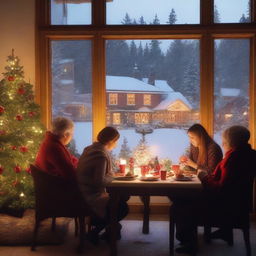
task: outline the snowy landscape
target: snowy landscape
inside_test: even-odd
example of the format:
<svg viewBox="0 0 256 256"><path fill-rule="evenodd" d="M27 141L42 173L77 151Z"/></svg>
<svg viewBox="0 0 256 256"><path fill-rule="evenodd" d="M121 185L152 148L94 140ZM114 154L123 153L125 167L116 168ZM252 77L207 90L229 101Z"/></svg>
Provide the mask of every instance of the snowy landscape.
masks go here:
<svg viewBox="0 0 256 256"><path fill-rule="evenodd" d="M185 130L179 129L172 129L164 128L162 129L156 129L150 134L146 135L146 140L150 148L153 157L158 156L160 160L163 158L167 158L171 159L173 163L178 163L180 156L185 153L186 148L189 146L189 142L188 137ZM77 151L81 154L85 146L91 144L92 138L92 122L75 122L75 131L74 138L76 143ZM124 137L128 140L128 145L132 151L137 145L142 137L140 133L136 133L134 129L123 129L119 131L121 135L117 147L113 152L118 158L120 150Z"/></svg>

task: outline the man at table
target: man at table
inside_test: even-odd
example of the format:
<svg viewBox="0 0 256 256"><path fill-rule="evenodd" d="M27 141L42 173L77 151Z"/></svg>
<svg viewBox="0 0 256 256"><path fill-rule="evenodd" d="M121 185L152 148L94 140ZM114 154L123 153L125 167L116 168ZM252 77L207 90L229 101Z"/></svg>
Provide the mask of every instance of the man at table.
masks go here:
<svg viewBox="0 0 256 256"><path fill-rule="evenodd" d="M198 176L201 181L204 188L204 192L201 198L197 198L193 203L186 202L174 203L174 215L176 223L177 232L176 237L181 242L182 246L176 249L176 253L195 253L197 249L197 243L196 230L198 221L203 220L215 219L225 223L234 218L238 208L249 209L251 203L250 191L250 185L255 175L256 159L256 153L248 143L250 137L250 133L244 126L233 126L224 131L222 139L222 143L225 154L224 158L218 165L213 173L209 174L204 170L198 170ZM232 234L232 229L223 224L223 228L216 231L211 234L211 238L218 238L230 242Z"/></svg>

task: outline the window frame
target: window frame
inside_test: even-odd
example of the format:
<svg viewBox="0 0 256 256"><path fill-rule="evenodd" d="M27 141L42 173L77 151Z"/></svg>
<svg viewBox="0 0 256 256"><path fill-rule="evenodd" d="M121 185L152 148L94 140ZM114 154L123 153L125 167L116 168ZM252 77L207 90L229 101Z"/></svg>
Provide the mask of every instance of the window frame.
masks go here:
<svg viewBox="0 0 256 256"><path fill-rule="evenodd" d="M152 95L150 94L143 94L143 105L146 106L151 106L152 104ZM144 103L148 100L150 102L148 104ZM148 97L148 99L146 99L144 98Z"/></svg>
<svg viewBox="0 0 256 256"><path fill-rule="evenodd" d="M126 102L127 106L135 106L136 104L136 97L135 93L127 93L126 96ZM133 103L130 103L131 102Z"/></svg>
<svg viewBox="0 0 256 256"><path fill-rule="evenodd" d="M116 93L109 93L109 104L110 106L114 106L118 105L118 94ZM115 96L115 102L117 103L111 103L111 99L112 101L111 96Z"/></svg>
<svg viewBox="0 0 256 256"><path fill-rule="evenodd" d="M205 1L201 0L200 5L200 24L192 25L188 24L170 25L106 25L106 4L105 0L92 1L92 25L50 25L50 0L36 0L36 100L41 105L43 122L49 129L51 118L51 77L50 57L51 53L49 48L50 40L62 40L69 39L80 40L87 39L92 40L92 60L93 80L92 84L93 118L93 138L95 139L98 132L106 123L106 104L107 106L105 84L106 79L105 58L105 41L109 39L193 39L200 39L200 118L201 122L212 136L213 132L214 110L213 88L214 90L214 39L243 38L250 38L250 103L249 101L250 114L249 127L251 131L251 143L255 148L256 144L256 119L251 117L256 116L256 33L255 29L256 17L256 0L251 0L251 23L222 23L214 24L213 20L214 0Z"/></svg>

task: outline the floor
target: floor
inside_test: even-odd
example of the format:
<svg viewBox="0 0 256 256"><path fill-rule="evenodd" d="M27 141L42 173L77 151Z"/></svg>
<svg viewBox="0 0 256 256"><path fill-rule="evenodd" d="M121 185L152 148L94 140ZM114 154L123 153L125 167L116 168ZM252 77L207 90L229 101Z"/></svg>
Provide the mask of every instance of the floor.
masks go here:
<svg viewBox="0 0 256 256"><path fill-rule="evenodd" d="M122 222L123 228L122 235L122 239L118 244L118 249L119 255L126 256L140 256L144 255L151 256L166 256L169 254L168 249L168 226L167 216L163 215L157 215L151 216L150 227L150 234L146 235L142 234L141 230L142 228L141 215L132 215ZM69 232L64 244L56 246L39 246L36 252L31 252L29 247L26 246L22 247L14 247L0 246L0 256L67 256L76 255L75 251L78 241L74 236L73 230L74 226L72 221L69 226ZM245 255L245 251L242 233L240 230L234 230L234 246L230 247L224 242L216 240L208 245L203 243L202 238L202 230L200 227L199 232L199 241L200 249L198 255L217 256L240 256ZM105 256L109 255L109 249L107 244L103 240L97 248L86 241L86 249L83 255L92 256ZM251 233L252 255L256 255L256 224L254 221L251 226ZM178 244L176 240L175 244Z"/></svg>

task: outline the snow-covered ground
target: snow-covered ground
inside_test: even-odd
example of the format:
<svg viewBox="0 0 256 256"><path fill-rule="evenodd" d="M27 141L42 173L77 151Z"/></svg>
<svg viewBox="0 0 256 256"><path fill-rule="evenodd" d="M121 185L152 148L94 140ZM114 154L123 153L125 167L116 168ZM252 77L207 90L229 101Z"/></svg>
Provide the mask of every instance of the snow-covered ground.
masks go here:
<svg viewBox="0 0 256 256"><path fill-rule="evenodd" d="M165 128L163 129L155 129L153 133L146 135L146 140L151 150L153 157L157 155L160 159L163 158L170 158L174 163L178 163L178 160L181 155L184 154L186 149L189 145L188 135L187 137L186 131L179 129L171 129ZM92 122L76 122L75 125L75 132L74 137L79 154L82 153L85 146L91 144L92 140ZM124 129L119 131L121 135L117 147L113 152L118 157L120 150L124 137L128 140L128 145L132 151L137 145L142 137L141 134L136 133L134 129Z"/></svg>

